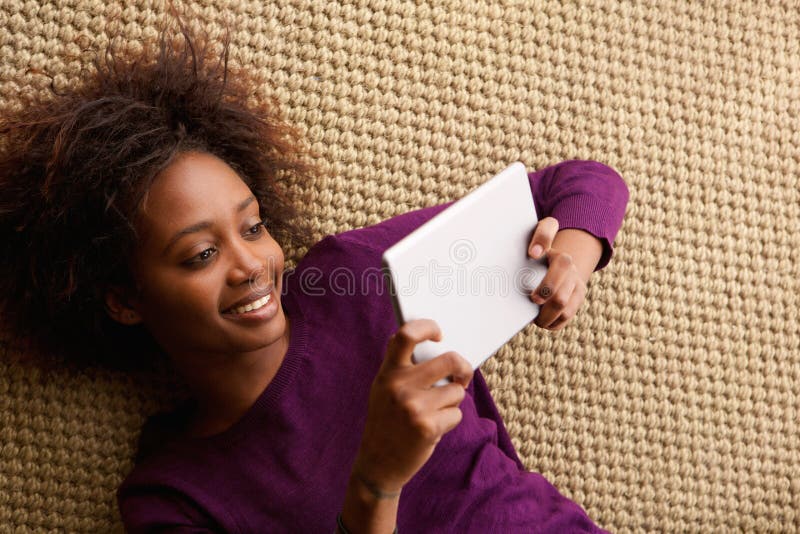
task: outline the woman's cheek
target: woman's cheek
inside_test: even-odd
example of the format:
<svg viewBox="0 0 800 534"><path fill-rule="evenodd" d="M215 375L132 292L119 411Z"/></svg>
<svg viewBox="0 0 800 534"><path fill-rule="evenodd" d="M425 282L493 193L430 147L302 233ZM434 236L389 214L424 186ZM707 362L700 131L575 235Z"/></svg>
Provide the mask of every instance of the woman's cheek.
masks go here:
<svg viewBox="0 0 800 534"><path fill-rule="evenodd" d="M176 320L187 319L195 320L200 317L207 315L210 306L216 308L216 304L210 296L215 294L208 286L198 280L189 282L185 280L163 279L155 299L160 308L170 315L164 318L172 323Z"/></svg>

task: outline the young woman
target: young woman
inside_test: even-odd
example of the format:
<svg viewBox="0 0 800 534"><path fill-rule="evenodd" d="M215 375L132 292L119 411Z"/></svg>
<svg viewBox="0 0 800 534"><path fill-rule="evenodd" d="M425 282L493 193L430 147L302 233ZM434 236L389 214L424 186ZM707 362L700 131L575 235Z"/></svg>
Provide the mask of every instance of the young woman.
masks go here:
<svg viewBox="0 0 800 534"><path fill-rule="evenodd" d="M153 357L169 359L193 395L173 412L152 417L143 431L137 463L116 494L122 518L130 532L332 532L599 532L585 513L538 474L527 472L518 458L481 374L454 352L415 366L410 358L416 343L442 335L432 320L418 320L396 327L389 297L379 276L347 293L337 287L336 273L349 272L353 280L370 280L365 274L380 268L380 253L448 205L414 211L369 227L327 237L312 247L293 270L285 269L282 244L304 245L308 239L298 205L287 197L285 183L309 178L298 135L279 120L272 106L249 99L256 80L245 71L228 67L227 53L183 30L180 40L163 35L137 57L108 48L82 86L53 97L31 101L0 124L0 253L19 260L0 266L1 321L33 350L59 353L76 361L131 369ZM530 298L543 306L535 324L554 331L564 327L582 305L589 276L609 262L629 195L620 175L599 162L567 161L528 175L539 217L528 253L548 256L549 272ZM455 379L444 387L430 387L446 375Z"/></svg>

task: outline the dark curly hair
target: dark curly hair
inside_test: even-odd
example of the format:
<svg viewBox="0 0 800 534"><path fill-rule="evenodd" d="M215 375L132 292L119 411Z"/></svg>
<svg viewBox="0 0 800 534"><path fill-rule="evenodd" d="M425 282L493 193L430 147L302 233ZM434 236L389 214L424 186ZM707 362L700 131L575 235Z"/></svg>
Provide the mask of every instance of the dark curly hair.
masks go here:
<svg viewBox="0 0 800 534"><path fill-rule="evenodd" d="M292 202L286 192L288 180L301 183L314 173L301 135L281 119L274 101L254 102L253 88L264 81L247 71L228 64L229 38L216 47L206 33L193 33L178 19L179 32L165 24L157 38L144 42L140 53L124 52L113 45L115 38L85 68L85 83L67 91L41 97L0 119L0 267L0 324L19 348L79 366L98 365L118 370L140 370L164 359L163 352L142 326L127 327L114 322L105 311L105 292L111 285L136 286L130 266L138 238L136 227L137 213L154 179L181 151L198 150L218 156L235 170L256 195L271 233L284 248L291 244L301 250L308 247L312 233L301 215L302 198Z"/></svg>

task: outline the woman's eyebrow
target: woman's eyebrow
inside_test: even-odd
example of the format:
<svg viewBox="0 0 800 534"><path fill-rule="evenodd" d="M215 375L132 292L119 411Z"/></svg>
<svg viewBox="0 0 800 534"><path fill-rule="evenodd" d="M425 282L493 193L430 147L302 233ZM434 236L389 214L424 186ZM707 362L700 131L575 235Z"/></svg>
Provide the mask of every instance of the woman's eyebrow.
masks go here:
<svg viewBox="0 0 800 534"><path fill-rule="evenodd" d="M178 232L172 237L163 251L162 256L166 255L172 246L179 240L186 235L204 230L212 226L213 222L207 220L198 222L183 229ZM255 200L255 196L250 196L238 204L235 209L236 214L244 210Z"/></svg>

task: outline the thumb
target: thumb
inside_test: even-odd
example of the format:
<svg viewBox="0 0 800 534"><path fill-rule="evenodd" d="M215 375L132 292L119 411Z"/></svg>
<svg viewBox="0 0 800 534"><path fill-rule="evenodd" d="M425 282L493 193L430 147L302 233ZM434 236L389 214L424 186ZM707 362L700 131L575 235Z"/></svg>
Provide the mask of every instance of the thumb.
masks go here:
<svg viewBox="0 0 800 534"><path fill-rule="evenodd" d="M441 331L437 323L431 319L416 319L407 322L401 326L389 340L386 351L385 364L394 367L404 367L413 365L412 354L415 347L418 343L427 340L440 341L442 336Z"/></svg>
<svg viewBox="0 0 800 534"><path fill-rule="evenodd" d="M535 259L539 259L544 253L550 249L557 233L559 228L559 222L553 217L546 217L538 222L535 228L534 234L528 246L528 254Z"/></svg>

